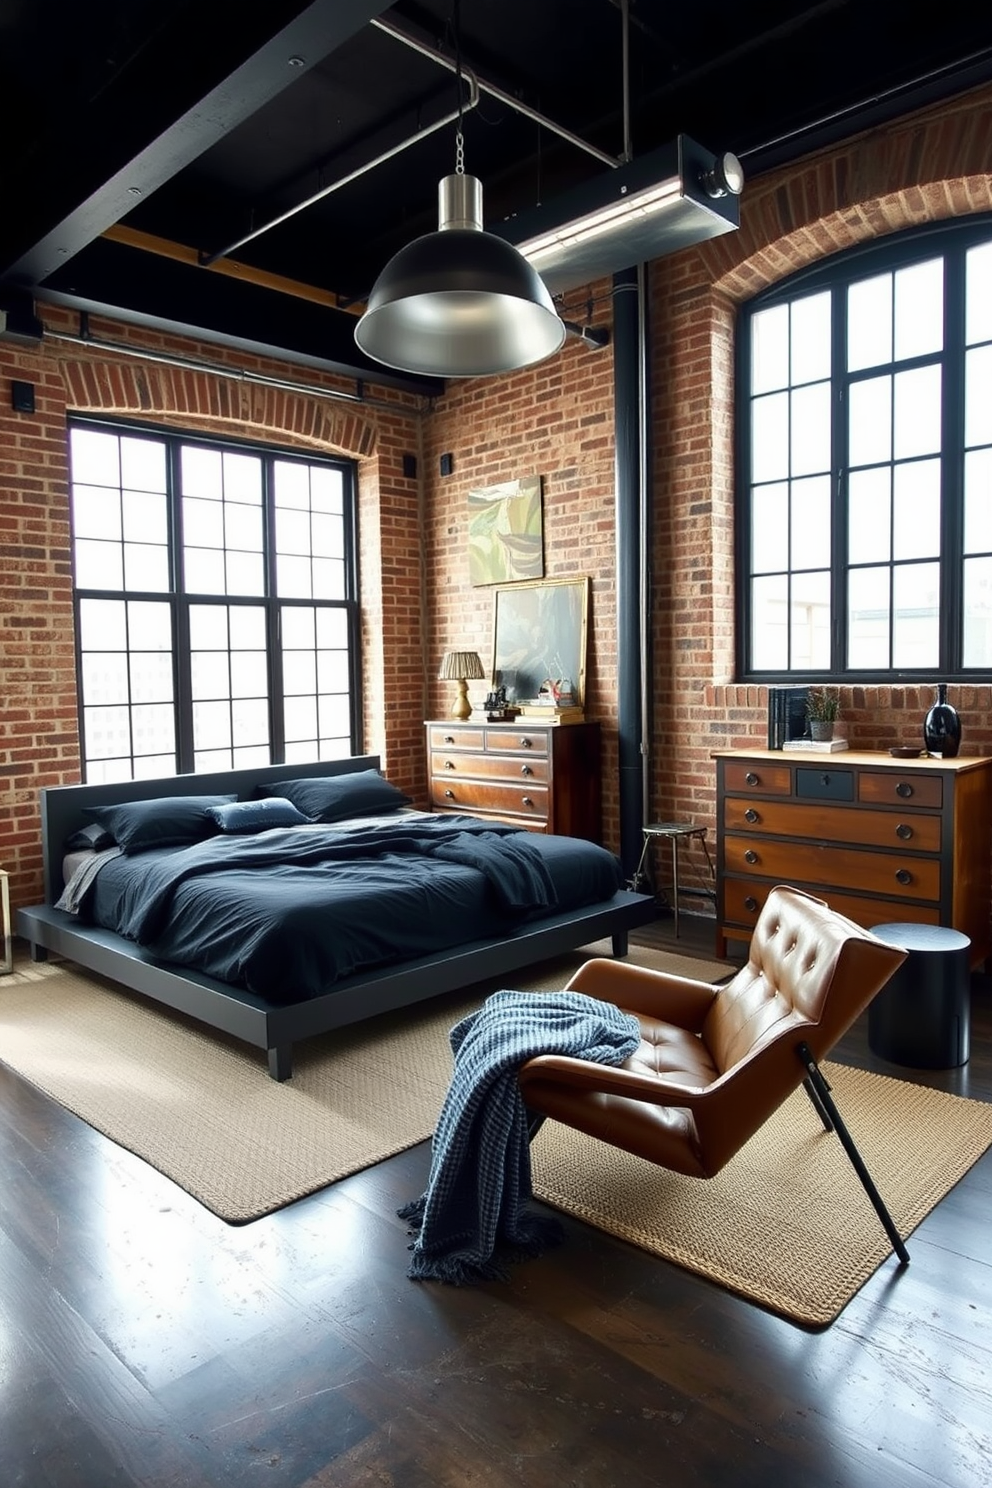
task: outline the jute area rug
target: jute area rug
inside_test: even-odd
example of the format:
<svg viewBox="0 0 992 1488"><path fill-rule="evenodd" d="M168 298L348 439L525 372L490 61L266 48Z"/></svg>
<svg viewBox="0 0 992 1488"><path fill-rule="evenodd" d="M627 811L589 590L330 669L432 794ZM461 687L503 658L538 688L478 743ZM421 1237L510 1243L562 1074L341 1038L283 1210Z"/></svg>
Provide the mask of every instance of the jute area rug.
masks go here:
<svg viewBox="0 0 992 1488"><path fill-rule="evenodd" d="M250 1221L430 1137L451 1076L449 1028L499 984L488 984L296 1046L293 1079L281 1085L269 1078L264 1054L67 965L28 966L0 980L0 1060L107 1136L160 1170L222 1219L235 1224ZM800 1090L719 1176L707 1182L681 1178L551 1122L544 1124L533 1149L535 1194L560 1210L703 1276L797 1322L820 1327L833 1319L890 1252L887 1240L836 1137L824 1132L807 1098ZM992 1106L831 1063L825 1068L840 1108L902 1234L907 1235L992 1143ZM559 989L587 955L605 953L605 942L533 968L513 981L519 990ZM634 947L632 961L717 981L731 970L726 965Z"/></svg>

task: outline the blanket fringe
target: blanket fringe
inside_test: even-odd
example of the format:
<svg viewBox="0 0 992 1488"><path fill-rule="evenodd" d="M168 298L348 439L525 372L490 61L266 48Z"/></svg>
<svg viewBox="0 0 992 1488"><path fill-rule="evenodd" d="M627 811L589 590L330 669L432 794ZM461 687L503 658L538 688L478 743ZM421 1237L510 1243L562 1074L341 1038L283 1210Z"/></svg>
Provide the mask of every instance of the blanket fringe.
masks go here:
<svg viewBox="0 0 992 1488"><path fill-rule="evenodd" d="M527 1214L519 1217L516 1233L512 1241L501 1242L494 1256L470 1259L456 1251L429 1255L412 1245L413 1257L406 1275L413 1280L432 1280L456 1286L474 1285L488 1281L507 1281L509 1276L507 1268L510 1264L535 1258L564 1242L565 1234L564 1225L555 1217ZM408 1211L415 1211L419 1203L422 1216L423 1200L406 1205L398 1212L401 1218L410 1218Z"/></svg>

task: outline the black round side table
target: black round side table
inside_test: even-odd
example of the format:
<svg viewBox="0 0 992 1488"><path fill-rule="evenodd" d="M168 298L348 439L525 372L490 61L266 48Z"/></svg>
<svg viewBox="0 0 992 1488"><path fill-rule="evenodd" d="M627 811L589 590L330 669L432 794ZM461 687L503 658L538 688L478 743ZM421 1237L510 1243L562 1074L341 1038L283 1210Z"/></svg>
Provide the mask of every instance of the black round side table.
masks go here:
<svg viewBox="0 0 992 1488"><path fill-rule="evenodd" d="M970 1049L970 939L962 933L947 927L902 922L873 926L871 933L888 944L907 949L907 959L869 1005L869 1047L877 1055L892 1062L917 1068L952 1068L968 1062Z"/></svg>

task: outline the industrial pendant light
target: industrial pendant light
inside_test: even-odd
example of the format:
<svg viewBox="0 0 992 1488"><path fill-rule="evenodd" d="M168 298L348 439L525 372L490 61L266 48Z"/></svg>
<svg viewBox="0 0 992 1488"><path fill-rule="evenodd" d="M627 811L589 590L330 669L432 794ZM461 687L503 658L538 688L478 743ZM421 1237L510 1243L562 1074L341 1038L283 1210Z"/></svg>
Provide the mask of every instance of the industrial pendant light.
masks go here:
<svg viewBox="0 0 992 1488"><path fill-rule="evenodd" d="M444 177L439 184L439 231L419 237L396 254L378 277L354 334L359 348L370 357L394 369L443 377L465 377L495 374L528 366L553 354L564 343L566 331L541 276L511 244L483 230L481 182L464 173L461 121L461 66L459 53L456 68L459 96L455 174Z"/></svg>
<svg viewBox="0 0 992 1488"><path fill-rule="evenodd" d="M439 231L420 237L398 252L379 276L354 335L360 349L375 360L395 369L444 377L464 377L499 373L531 365L556 352L564 342L566 329L539 274L509 243L481 229L482 184L472 176L457 173L443 178L439 186Z"/></svg>

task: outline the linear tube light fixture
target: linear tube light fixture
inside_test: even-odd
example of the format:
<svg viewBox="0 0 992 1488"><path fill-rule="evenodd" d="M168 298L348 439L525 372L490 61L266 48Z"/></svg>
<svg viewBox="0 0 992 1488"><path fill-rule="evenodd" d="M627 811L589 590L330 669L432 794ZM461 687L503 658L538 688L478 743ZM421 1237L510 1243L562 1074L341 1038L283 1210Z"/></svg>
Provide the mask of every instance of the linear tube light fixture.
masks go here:
<svg viewBox="0 0 992 1488"><path fill-rule="evenodd" d="M540 273L553 295L738 228L743 173L735 155L716 156L681 134L670 144L580 186L541 207L510 219L494 229L509 240Z"/></svg>
<svg viewBox="0 0 992 1488"><path fill-rule="evenodd" d="M649 191L622 200L616 204L561 226L520 245L519 250L540 272L542 262L557 250L588 242L595 238L612 231L617 225L628 222L636 216L645 216L661 210L681 194L681 182L672 179Z"/></svg>

